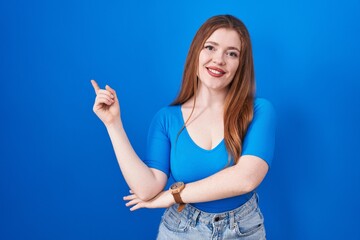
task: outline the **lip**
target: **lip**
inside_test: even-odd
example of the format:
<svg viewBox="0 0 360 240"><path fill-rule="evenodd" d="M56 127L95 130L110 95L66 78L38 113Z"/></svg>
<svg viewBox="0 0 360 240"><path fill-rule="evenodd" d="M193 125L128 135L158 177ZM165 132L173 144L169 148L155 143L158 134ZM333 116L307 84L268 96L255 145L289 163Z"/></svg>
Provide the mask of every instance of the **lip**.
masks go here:
<svg viewBox="0 0 360 240"><path fill-rule="evenodd" d="M209 66L211 67L204 67L208 70L207 71L209 74L210 75L214 77L222 77L226 73L223 69L215 67ZM211 71L212 70L214 71ZM217 72L214 72L215 71Z"/></svg>

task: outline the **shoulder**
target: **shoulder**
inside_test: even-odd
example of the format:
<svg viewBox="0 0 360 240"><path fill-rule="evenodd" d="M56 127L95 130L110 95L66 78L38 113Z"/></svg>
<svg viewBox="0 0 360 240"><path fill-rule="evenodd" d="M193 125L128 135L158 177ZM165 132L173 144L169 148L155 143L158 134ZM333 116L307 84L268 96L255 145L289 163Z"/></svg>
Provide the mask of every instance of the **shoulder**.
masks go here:
<svg viewBox="0 0 360 240"><path fill-rule="evenodd" d="M258 125L256 126L263 125L275 125L276 121L276 114L275 109L272 103L266 99L262 98L255 98L254 101L254 113L252 121L252 125Z"/></svg>
<svg viewBox="0 0 360 240"><path fill-rule="evenodd" d="M156 112L154 116L154 118L169 118L177 115L180 106L178 105L174 105L176 106L167 106L163 107Z"/></svg>
<svg viewBox="0 0 360 240"><path fill-rule="evenodd" d="M179 105L174 105L176 106L167 106L163 107L156 112L152 120L153 124L159 124L163 126L164 127L168 127L170 123L171 123L179 119L179 115L180 107Z"/></svg>
<svg viewBox="0 0 360 240"><path fill-rule="evenodd" d="M275 141L276 123L275 111L273 105L268 100L261 98L255 98L254 103L254 115L252 120L248 127L246 135L244 140L243 147L242 155L253 155L259 157L268 163L270 167L273 155Z"/></svg>
<svg viewBox="0 0 360 240"><path fill-rule="evenodd" d="M254 101L254 117L262 116L265 115L275 117L276 114L275 109L272 103L268 100L264 98L255 98Z"/></svg>
<svg viewBox="0 0 360 240"><path fill-rule="evenodd" d="M254 110L269 110L274 111L274 108L272 103L268 100L264 98L255 98L254 101Z"/></svg>

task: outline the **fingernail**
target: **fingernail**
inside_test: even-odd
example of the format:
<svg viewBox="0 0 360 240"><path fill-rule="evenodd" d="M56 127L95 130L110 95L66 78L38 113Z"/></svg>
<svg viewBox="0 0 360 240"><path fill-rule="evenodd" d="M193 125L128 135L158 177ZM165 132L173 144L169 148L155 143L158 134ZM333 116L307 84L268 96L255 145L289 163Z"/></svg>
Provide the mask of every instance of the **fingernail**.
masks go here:
<svg viewBox="0 0 360 240"><path fill-rule="evenodd" d="M111 98L114 98L114 96L115 95L111 94Z"/></svg>

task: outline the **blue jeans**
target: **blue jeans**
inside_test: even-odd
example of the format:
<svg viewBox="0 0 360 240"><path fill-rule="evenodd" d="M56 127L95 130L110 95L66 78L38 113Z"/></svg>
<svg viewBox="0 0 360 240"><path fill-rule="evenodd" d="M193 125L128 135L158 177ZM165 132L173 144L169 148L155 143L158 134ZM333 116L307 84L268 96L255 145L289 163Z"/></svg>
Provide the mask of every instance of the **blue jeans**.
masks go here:
<svg viewBox="0 0 360 240"><path fill-rule="evenodd" d="M210 213L204 212L188 204L186 206L180 214L177 210L178 205L176 204L166 210L162 218L157 239L160 240L174 240L178 239L184 240L188 239L193 240L212 239L210 240L227 239L258 240L266 239L263 216L258 206L258 197L255 192L252 197L244 204L238 208L227 212L219 213Z"/></svg>

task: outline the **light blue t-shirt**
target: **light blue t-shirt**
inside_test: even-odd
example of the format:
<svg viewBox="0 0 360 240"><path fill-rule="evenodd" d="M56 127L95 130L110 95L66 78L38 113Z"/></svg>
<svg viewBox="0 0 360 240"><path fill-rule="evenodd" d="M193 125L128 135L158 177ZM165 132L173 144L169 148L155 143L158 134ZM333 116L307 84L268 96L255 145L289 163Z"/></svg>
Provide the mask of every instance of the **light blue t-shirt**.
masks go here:
<svg viewBox="0 0 360 240"><path fill-rule="evenodd" d="M180 181L187 183L200 180L216 173L229 166L233 166L233 160L227 152L224 139L216 146L212 150L207 150L200 147L192 140L185 127L178 136L179 131L184 125L184 121L180 105L163 107L154 117L150 126L148 136L146 157L144 161L149 167L157 169L165 173L169 177L171 173L175 181ZM254 117L250 124L243 143L242 155L252 155L262 158L270 167L273 155L275 140L275 112L273 107L269 101L257 97L254 102ZM229 211L238 207L245 203L252 196L252 192L244 195L219 200L200 203L192 203L193 206L203 211L212 213Z"/></svg>

